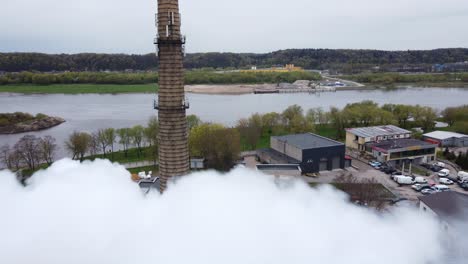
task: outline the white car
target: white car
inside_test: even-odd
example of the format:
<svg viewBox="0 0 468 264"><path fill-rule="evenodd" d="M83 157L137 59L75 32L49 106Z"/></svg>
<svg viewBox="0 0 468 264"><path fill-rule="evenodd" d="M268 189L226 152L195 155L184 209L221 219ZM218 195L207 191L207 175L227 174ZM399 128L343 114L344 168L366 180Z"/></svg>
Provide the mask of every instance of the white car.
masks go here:
<svg viewBox="0 0 468 264"><path fill-rule="evenodd" d="M397 183L401 185L413 185L415 182L412 177L404 176L397 176L394 178Z"/></svg>
<svg viewBox="0 0 468 264"><path fill-rule="evenodd" d="M438 192L450 191L451 189L447 186L442 184L438 184L440 185L437 185L433 187L435 191L436 190Z"/></svg>
<svg viewBox="0 0 468 264"><path fill-rule="evenodd" d="M415 180L413 180L417 183L428 183L428 180L423 177L415 177Z"/></svg>
<svg viewBox="0 0 468 264"><path fill-rule="evenodd" d="M447 169L443 169L439 171L438 174L439 177L448 177L450 175L450 171Z"/></svg>
<svg viewBox="0 0 468 264"><path fill-rule="evenodd" d="M440 178L439 182L442 184L449 185L450 185L455 183L451 180L446 178Z"/></svg>
<svg viewBox="0 0 468 264"><path fill-rule="evenodd" d="M377 161L370 161L369 164L370 166L375 167L381 166L381 163Z"/></svg>

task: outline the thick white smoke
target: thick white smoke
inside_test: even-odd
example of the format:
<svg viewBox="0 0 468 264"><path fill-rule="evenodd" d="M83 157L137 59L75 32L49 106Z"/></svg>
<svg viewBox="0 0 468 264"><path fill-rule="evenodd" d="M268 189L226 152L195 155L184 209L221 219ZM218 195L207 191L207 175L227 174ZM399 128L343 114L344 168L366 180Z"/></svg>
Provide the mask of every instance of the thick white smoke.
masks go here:
<svg viewBox="0 0 468 264"><path fill-rule="evenodd" d="M312 189L300 181L285 182L279 183L272 178L247 169L237 169L225 175L213 172L198 173L180 179L162 196L156 193L144 196L136 184L132 183L128 172L121 166L101 160L81 164L70 160L61 160L47 170L36 173L27 188L20 186L10 172L0 172L0 263L31 264L103 264L188 263L283 264L287 263L378 264L390 263L409 264L439 263L444 253L439 239L438 222L410 209L401 208L384 215L378 214L348 203L345 195L329 188Z"/></svg>

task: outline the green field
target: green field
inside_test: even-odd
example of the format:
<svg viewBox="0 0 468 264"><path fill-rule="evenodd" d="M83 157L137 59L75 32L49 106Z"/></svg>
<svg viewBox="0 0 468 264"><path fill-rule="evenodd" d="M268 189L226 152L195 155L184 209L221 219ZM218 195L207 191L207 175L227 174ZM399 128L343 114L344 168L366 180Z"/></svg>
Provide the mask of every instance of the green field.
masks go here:
<svg viewBox="0 0 468 264"><path fill-rule="evenodd" d="M108 159L113 162L124 163L129 163L141 161L150 161L152 160L151 153L151 149L148 147L143 147L141 152L139 156L138 154L138 150L137 148L133 148L129 149L127 155L122 151L117 151L113 153L109 153L105 155L101 154L90 156L85 157L86 160L103 159Z"/></svg>
<svg viewBox="0 0 468 264"><path fill-rule="evenodd" d="M96 84L57 84L53 85L43 85L45 86L37 85L0 85L0 92L22 93L25 94L80 94L91 93L104 94L135 93L155 93L158 89L156 84L148 84L126 85Z"/></svg>

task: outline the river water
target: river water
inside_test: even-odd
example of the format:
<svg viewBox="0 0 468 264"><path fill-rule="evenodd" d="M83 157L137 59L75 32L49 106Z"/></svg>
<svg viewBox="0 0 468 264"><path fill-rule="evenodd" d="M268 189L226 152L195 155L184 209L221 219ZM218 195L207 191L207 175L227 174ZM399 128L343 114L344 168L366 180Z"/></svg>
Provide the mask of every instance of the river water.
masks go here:
<svg viewBox="0 0 468 264"><path fill-rule="evenodd" d="M197 114L203 121L218 122L227 125L234 125L238 119L249 116L254 113L281 112L289 106L295 104L302 106L305 110L316 107L322 107L327 111L332 105L341 108L350 103L366 100L372 100L380 104L392 103L429 106L441 110L449 106L456 106L468 104L468 89L456 88L405 88L392 90L360 90L342 91L314 94L308 94L298 93L294 94L236 95L215 95L187 94L191 107L187 114ZM152 108L152 104L155 94L121 94L117 95L105 94L100 95L96 94L68 95L59 94L37 95L28 95L0 93L0 112L11 112L20 111L34 114L41 113L64 118L66 122L56 127L42 131L30 133L39 136L50 135L56 138L60 148L58 157L66 156L63 146L63 141L74 131L82 131L93 132L101 128L111 127L116 128L130 127L136 125L145 125L150 117L157 114ZM25 134L18 134L14 135L0 135L0 146L7 144L12 145Z"/></svg>

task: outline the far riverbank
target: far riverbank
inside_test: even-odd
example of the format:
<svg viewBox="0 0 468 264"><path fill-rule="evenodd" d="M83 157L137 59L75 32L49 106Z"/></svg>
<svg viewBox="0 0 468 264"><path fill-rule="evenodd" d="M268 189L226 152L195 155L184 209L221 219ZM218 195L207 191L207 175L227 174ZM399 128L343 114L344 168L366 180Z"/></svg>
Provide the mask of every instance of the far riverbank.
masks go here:
<svg viewBox="0 0 468 264"><path fill-rule="evenodd" d="M65 84L63 85L50 85L46 86L30 85L6 85L0 86L0 93L29 94L68 94L72 95L79 94L149 94L158 92L158 84L126 85L112 85L90 84ZM226 95L232 95L253 94L256 89L268 90L277 88L277 84L208 84L204 85L186 85L184 90L188 93L201 94ZM336 87L336 91L368 90L408 88L414 87L423 88L468 88L468 83L462 83L459 82L455 83L400 83L389 85L366 84L360 85L355 85L340 87Z"/></svg>

